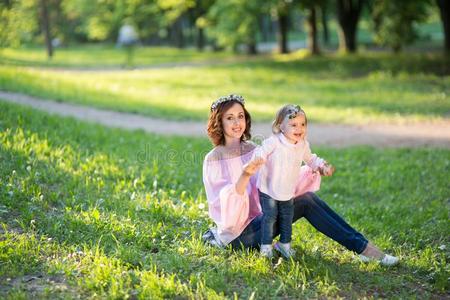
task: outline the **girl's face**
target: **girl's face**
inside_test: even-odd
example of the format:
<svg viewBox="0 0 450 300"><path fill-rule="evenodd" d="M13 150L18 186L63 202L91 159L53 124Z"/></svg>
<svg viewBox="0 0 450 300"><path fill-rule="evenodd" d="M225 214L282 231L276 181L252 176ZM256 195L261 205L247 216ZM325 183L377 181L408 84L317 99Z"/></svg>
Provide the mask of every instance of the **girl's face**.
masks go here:
<svg viewBox="0 0 450 300"><path fill-rule="evenodd" d="M306 119L304 114L300 113L294 118L290 119L287 116L280 126L281 131L284 135L291 143L295 144L305 138L306 132Z"/></svg>
<svg viewBox="0 0 450 300"><path fill-rule="evenodd" d="M236 139L240 139L242 136L246 128L246 121L244 111L241 105L237 103L235 103L223 114L222 119L222 125L225 137L225 141L226 143L231 140Z"/></svg>

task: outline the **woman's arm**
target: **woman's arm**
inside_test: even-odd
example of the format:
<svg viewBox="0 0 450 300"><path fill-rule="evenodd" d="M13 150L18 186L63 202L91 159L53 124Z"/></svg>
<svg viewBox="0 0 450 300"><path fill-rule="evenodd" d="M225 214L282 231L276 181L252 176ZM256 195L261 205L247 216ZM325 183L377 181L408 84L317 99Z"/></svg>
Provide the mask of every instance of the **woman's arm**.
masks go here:
<svg viewBox="0 0 450 300"><path fill-rule="evenodd" d="M242 173L235 185L236 191L239 195L243 195L249 182L251 176L255 174L260 167L265 163L265 160L261 158L256 157L248 163L244 165Z"/></svg>

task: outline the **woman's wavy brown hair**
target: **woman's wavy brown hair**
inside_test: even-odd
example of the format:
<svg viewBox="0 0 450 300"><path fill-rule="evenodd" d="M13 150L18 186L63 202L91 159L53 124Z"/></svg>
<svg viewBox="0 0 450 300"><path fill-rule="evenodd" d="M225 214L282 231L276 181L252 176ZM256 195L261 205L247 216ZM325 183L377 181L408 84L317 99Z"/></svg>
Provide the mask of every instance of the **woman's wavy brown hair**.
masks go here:
<svg viewBox="0 0 450 300"><path fill-rule="evenodd" d="M245 108L240 102L233 100L225 102L221 103L210 113L207 126L207 131L209 138L214 146L223 145L225 144L225 136L223 131L222 118L225 112L232 106L237 103L242 106L244 112L246 123L246 128L240 140L243 141L251 139L251 116Z"/></svg>

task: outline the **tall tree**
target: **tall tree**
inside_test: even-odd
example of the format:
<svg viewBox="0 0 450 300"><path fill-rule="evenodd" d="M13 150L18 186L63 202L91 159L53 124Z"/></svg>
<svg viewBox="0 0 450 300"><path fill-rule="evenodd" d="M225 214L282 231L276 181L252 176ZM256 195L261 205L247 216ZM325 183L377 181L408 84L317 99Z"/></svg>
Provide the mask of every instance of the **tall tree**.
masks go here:
<svg viewBox="0 0 450 300"><path fill-rule="evenodd" d="M324 1L324 2L320 9L321 15L321 22L323 34L323 41L325 45L329 44L329 38L328 19L328 9L329 9L328 5L328 1Z"/></svg>
<svg viewBox="0 0 450 300"><path fill-rule="evenodd" d="M375 40L378 44L391 47L394 52L396 53L402 50L403 46L412 42L418 37L414 24L425 20L427 16L427 8L430 4L430 0L417 0L413 1L407 0L399 0L395 1L385 0L375 0L373 4L372 11L375 27Z"/></svg>
<svg viewBox="0 0 450 300"><path fill-rule="evenodd" d="M272 5L273 5L272 11L272 15L275 15L278 24L277 29L278 29L277 33L278 51L281 53L285 54L289 52L288 45L288 35L290 12L292 1L284 0L275 0Z"/></svg>
<svg viewBox="0 0 450 300"><path fill-rule="evenodd" d="M440 11L441 20L442 22L444 34L444 49L447 54L450 54L450 1L446 0L436 0L438 6Z"/></svg>
<svg viewBox="0 0 450 300"><path fill-rule="evenodd" d="M312 55L316 55L320 54L320 49L318 41L317 13L318 9L323 5L325 0L299 0L300 5L301 9L305 12L306 16L307 26L307 46L309 50Z"/></svg>
<svg viewBox="0 0 450 300"><path fill-rule="evenodd" d="M308 26L308 37L307 42L310 52L314 55L320 54L320 52L317 37L318 36L317 31L317 11L316 6L312 5L314 6L309 7L308 10L307 22Z"/></svg>
<svg viewBox="0 0 450 300"><path fill-rule="evenodd" d="M44 34L47 52L48 57L52 59L53 53L52 37L51 35L50 20L48 8L48 4L47 0L40 0L40 8L42 29Z"/></svg>
<svg viewBox="0 0 450 300"><path fill-rule="evenodd" d="M339 25L339 45L340 49L346 52L356 52L357 48L357 28L362 9L366 1L364 0L337 0L337 5L336 9L337 17Z"/></svg>
<svg viewBox="0 0 450 300"><path fill-rule="evenodd" d="M195 0L193 7L189 9L189 15L191 22L195 27L195 42L197 50L201 51L204 49L206 42L206 32L208 25L207 19L206 15L212 5L214 4L215 0Z"/></svg>

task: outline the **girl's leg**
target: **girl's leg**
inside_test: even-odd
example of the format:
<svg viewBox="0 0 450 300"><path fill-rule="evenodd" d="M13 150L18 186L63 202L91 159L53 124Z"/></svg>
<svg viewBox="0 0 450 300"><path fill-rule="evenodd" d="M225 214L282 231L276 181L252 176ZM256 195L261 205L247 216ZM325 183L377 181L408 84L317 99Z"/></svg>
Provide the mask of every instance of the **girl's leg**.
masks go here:
<svg viewBox="0 0 450 300"><path fill-rule="evenodd" d="M294 215L293 222L294 222L304 216L316 229L345 247L350 250L359 254L364 251L368 243L367 239L360 233L353 228L337 214L323 201L314 193L307 193L294 199Z"/></svg>
<svg viewBox="0 0 450 300"><path fill-rule="evenodd" d="M261 237L261 245L271 245L273 240L273 235L274 225L277 220L278 214L278 201L274 200L270 196L260 192L260 201L263 214L263 217L261 226L262 230Z"/></svg>
<svg viewBox="0 0 450 300"><path fill-rule="evenodd" d="M292 199L288 201L277 201L278 203L279 212L278 217L279 217L278 221L280 234L280 242L284 244L289 243L291 242L292 236L292 223L294 211L293 206L293 201Z"/></svg>

